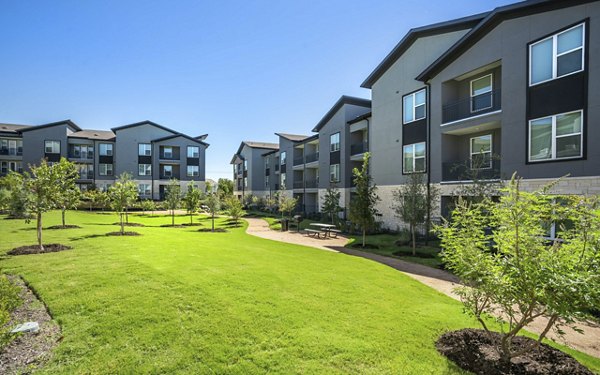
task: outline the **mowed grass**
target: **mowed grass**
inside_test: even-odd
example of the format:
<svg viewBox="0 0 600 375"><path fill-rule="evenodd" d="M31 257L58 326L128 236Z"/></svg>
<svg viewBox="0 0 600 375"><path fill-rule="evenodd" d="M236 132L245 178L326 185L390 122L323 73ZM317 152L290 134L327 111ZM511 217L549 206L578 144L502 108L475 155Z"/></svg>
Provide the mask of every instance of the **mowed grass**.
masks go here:
<svg viewBox="0 0 600 375"><path fill-rule="evenodd" d="M159 225L171 223L169 216L149 217L130 216L130 221L153 226L127 228L143 234L137 237L107 237L102 234L118 230L116 215L68 212L68 224L79 224L82 229L44 230L45 243L61 243L73 246L73 250L49 254L6 257L0 261L2 271L23 276L35 288L61 326L64 336L42 373L244 373L347 373L458 374L463 372L435 351L434 341L443 331L477 326L476 322L463 314L461 304L388 267L356 257L260 239L245 234L245 227L229 228L227 233L201 233L197 227L164 228ZM0 255L14 247L35 243L34 223L26 224L20 220L0 219ZM589 368L600 371L600 360L569 350ZM45 214L44 227L59 224L60 214ZM207 229L211 220L195 218ZM177 223L189 222L188 216L178 216ZM219 219L219 227L227 226L225 219Z"/></svg>

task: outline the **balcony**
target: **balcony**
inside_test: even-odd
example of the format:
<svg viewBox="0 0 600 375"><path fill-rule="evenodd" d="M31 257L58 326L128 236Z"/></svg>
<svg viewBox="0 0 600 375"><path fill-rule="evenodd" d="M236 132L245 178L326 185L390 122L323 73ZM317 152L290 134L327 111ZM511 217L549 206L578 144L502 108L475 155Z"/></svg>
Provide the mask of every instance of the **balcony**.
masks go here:
<svg viewBox="0 0 600 375"><path fill-rule="evenodd" d="M468 182L476 180L497 180L501 178L501 169L500 159L494 159L478 162L474 159L459 160L455 161L442 163L442 182ZM477 167L473 165L477 163Z"/></svg>
<svg viewBox="0 0 600 375"><path fill-rule="evenodd" d="M314 152L316 153L308 154L305 157L305 162L306 164L318 161L319 157L319 153L318 152Z"/></svg>
<svg viewBox="0 0 600 375"><path fill-rule="evenodd" d="M79 175L79 180L90 180L94 179L94 172L92 171L88 171L90 172L80 172Z"/></svg>
<svg viewBox="0 0 600 375"><path fill-rule="evenodd" d="M303 189L304 187L304 182L302 181L294 181L293 186L294 189Z"/></svg>
<svg viewBox="0 0 600 375"><path fill-rule="evenodd" d="M472 97L451 101L442 107L442 123L445 124L497 111L501 109L501 90L497 89L487 93Z"/></svg>
<svg viewBox="0 0 600 375"><path fill-rule="evenodd" d="M180 179L180 174L178 173L167 174L161 173L159 177L160 179L164 179L168 180L173 179Z"/></svg>
<svg viewBox="0 0 600 375"><path fill-rule="evenodd" d="M92 160L94 159L94 155L93 152L71 152L68 154L68 158L73 159L87 159Z"/></svg>
<svg viewBox="0 0 600 375"><path fill-rule="evenodd" d="M305 181L305 188L308 189L314 189L318 187L318 181L316 180L309 180Z"/></svg>
<svg viewBox="0 0 600 375"><path fill-rule="evenodd" d="M362 143L352 144L350 147L350 151L351 155L358 155L368 151L368 143L366 142L360 142Z"/></svg>
<svg viewBox="0 0 600 375"><path fill-rule="evenodd" d="M294 158L293 162L293 166L297 166L305 164L304 163L304 158L302 157L296 157L298 158Z"/></svg>

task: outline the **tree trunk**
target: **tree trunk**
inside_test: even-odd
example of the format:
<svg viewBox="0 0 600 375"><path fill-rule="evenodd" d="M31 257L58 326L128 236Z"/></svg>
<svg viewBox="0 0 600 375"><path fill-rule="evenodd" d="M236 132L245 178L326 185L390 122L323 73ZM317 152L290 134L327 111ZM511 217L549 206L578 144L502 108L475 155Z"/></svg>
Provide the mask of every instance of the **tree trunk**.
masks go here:
<svg viewBox="0 0 600 375"><path fill-rule="evenodd" d="M124 234L124 226L123 217L123 213L120 213L120 222L121 230L121 234Z"/></svg>
<svg viewBox="0 0 600 375"><path fill-rule="evenodd" d="M193 213L190 213L190 227L193 223Z"/></svg>
<svg viewBox="0 0 600 375"><path fill-rule="evenodd" d="M125 209L126 223L130 223L128 221L128 208Z"/></svg>
<svg viewBox="0 0 600 375"><path fill-rule="evenodd" d="M174 226L174 210L171 210L172 222L172 226Z"/></svg>
<svg viewBox="0 0 600 375"><path fill-rule="evenodd" d="M42 242L42 216L41 212L38 212L37 215L37 232L38 246L39 244L40 251L44 251L44 248Z"/></svg>
<svg viewBox="0 0 600 375"><path fill-rule="evenodd" d="M411 225L412 243L412 255L415 256L416 256L416 235L415 226L413 225Z"/></svg>
<svg viewBox="0 0 600 375"><path fill-rule="evenodd" d="M214 232L214 221L215 215L213 211L212 216L212 232Z"/></svg>
<svg viewBox="0 0 600 375"><path fill-rule="evenodd" d="M64 228L66 224L65 221L65 213L66 209L64 207L62 210L62 225Z"/></svg>
<svg viewBox="0 0 600 375"><path fill-rule="evenodd" d="M364 248L366 244L366 231L364 228L362 231L362 247Z"/></svg>

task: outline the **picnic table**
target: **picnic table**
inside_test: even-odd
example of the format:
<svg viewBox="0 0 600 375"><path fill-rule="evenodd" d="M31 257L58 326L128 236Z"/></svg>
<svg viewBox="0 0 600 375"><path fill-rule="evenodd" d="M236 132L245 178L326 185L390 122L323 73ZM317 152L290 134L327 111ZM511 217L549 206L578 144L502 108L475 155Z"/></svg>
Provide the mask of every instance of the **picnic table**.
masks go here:
<svg viewBox="0 0 600 375"><path fill-rule="evenodd" d="M310 223L309 226L317 228L315 229L307 229L306 231L309 235L313 234L319 237L322 233L324 238L331 237L331 234L335 232L336 236L339 231L335 230L336 226L331 224L317 223Z"/></svg>

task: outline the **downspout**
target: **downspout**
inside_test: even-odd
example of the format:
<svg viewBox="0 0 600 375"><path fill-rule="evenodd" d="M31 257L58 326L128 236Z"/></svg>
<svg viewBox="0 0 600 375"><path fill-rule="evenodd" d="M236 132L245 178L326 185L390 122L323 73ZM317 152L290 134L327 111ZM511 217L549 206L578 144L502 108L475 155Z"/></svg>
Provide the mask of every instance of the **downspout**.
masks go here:
<svg viewBox="0 0 600 375"><path fill-rule="evenodd" d="M431 85L429 82L425 82L427 88L426 93L427 108L426 125L427 123L426 132L426 153L427 187L427 201L429 206L431 199L430 191L431 175L431 144L430 137L431 115ZM431 226L431 214L430 209L427 209L427 222L426 227L425 242L425 246L428 246L428 242L430 233L429 233Z"/></svg>

